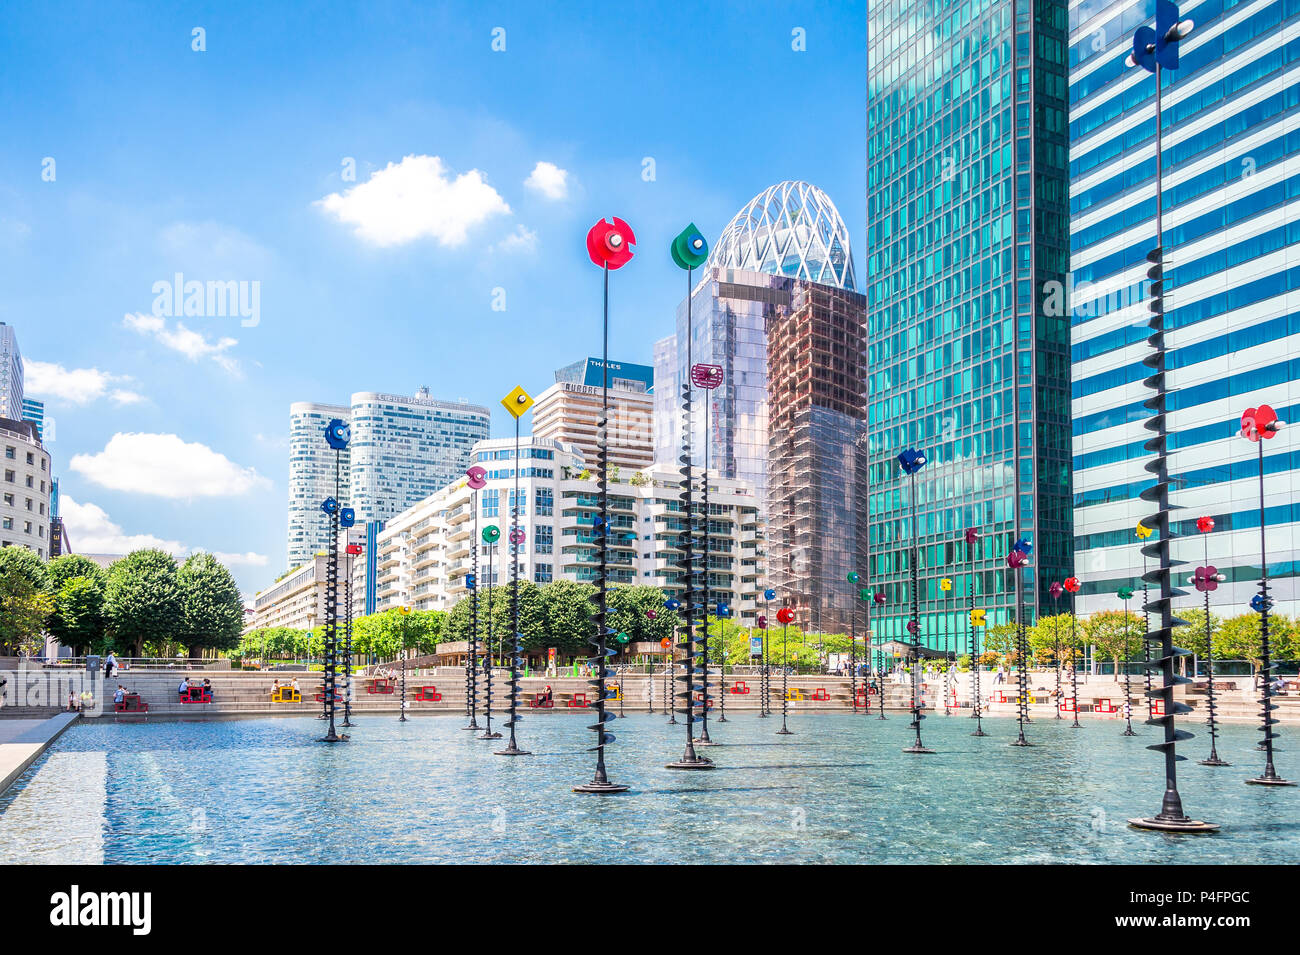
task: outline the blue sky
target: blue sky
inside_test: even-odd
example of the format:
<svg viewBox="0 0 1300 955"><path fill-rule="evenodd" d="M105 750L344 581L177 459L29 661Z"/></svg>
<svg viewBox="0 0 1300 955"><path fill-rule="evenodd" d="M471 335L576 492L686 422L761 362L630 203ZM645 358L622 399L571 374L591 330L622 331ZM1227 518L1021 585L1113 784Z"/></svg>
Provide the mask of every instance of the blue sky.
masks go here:
<svg viewBox="0 0 1300 955"><path fill-rule="evenodd" d="M285 566L287 406L297 400L345 401L354 390L412 393L419 386L493 407L496 434L508 430L499 399L518 383L536 393L552 381L553 369L599 350L600 281L584 250L585 232L600 216L622 216L637 232L637 255L612 280L612 357L650 363L652 341L670 332L683 281L668 257L668 241L692 219L711 240L752 194L783 178L809 179L831 195L851 230L859 276L864 266L864 1L848 3L705 3L205 4L8 4L0 37L0 319L16 327L30 376L56 423L52 449L74 548L155 543L227 554L246 594L267 585ZM156 316L154 283L185 280L259 283L259 322L249 328L236 316ZM806 51L791 49L794 29L804 30ZM491 49L497 27L504 29L505 52ZM642 178L645 158L654 159L654 181ZM206 50L193 51L198 27Z"/></svg>

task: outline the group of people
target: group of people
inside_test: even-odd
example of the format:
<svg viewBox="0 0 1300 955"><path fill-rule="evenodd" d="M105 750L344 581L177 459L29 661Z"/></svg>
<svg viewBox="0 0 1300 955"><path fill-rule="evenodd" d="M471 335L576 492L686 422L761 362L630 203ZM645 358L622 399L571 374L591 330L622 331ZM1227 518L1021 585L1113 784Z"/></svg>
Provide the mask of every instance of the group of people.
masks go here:
<svg viewBox="0 0 1300 955"><path fill-rule="evenodd" d="M178 698L182 699L189 696L192 688L200 688L202 692L202 697L205 702L212 702L212 685L209 679L204 678L201 684L196 681L190 681L187 677L183 677L178 687Z"/></svg>

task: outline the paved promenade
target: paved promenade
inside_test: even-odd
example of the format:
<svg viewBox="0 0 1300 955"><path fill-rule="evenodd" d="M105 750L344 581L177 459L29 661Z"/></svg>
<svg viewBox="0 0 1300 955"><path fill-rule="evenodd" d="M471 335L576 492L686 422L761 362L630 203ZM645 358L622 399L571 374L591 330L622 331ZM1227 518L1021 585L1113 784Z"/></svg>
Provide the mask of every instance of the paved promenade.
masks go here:
<svg viewBox="0 0 1300 955"><path fill-rule="evenodd" d="M0 720L0 793L4 792L78 716L74 713L61 713L46 719L22 719Z"/></svg>

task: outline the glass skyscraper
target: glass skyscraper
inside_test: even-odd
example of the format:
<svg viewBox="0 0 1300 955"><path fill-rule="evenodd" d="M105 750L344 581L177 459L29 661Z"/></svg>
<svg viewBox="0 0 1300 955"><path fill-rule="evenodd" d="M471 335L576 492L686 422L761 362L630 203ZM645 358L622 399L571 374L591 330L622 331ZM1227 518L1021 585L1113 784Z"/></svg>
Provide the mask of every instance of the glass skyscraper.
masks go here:
<svg viewBox="0 0 1300 955"><path fill-rule="evenodd" d="M1054 612L1047 585L1070 574L1071 568L1069 327L1061 300L1068 264L1066 1L1060 0L942 3L931 0L868 0L867 120L869 531L867 583L889 597L876 636L902 637L909 610L909 559L913 531L917 539L923 642L942 647L946 634L959 633L965 646L968 567L963 530L975 525L983 534L972 576L977 606L987 609L990 626L1011 620L1017 597L1005 557L1017 536L1033 542L1033 559L1022 577L1028 618ZM894 458L908 446L924 451L930 462L916 477L917 527L911 527L909 483ZM951 606L945 606L939 581L952 577Z"/></svg>
<svg viewBox="0 0 1300 955"><path fill-rule="evenodd" d="M719 365L724 381L715 391L697 391L693 441L697 466L704 463L705 414L700 405L708 405L709 471L752 483L767 515L768 557L765 579L794 610L802 627L830 631L848 627L849 598L844 576L865 560L865 538L855 501L863 484L858 463L864 417L865 299L857 292L848 231L830 197L808 182L786 181L770 187L750 200L724 229L691 293L693 323L688 341L685 300L678 306L676 335L655 344L656 460L675 463L680 450L681 411L674 399L691 363Z"/></svg>
<svg viewBox="0 0 1300 955"><path fill-rule="evenodd" d="M1172 504L1183 509L1174 524L1177 534L1197 539L1196 518L1213 516L1210 559L1229 580L1215 595L1215 614L1244 613L1260 575L1256 446L1238 436L1242 411L1269 403L1284 421L1300 420L1300 42L1299 0L1183 0L1181 12L1196 28L1180 45L1180 67L1164 74L1163 113L1165 263ZM1134 534L1136 523L1153 508L1137 497L1151 482L1143 427L1146 367L1145 253L1155 245L1155 81L1149 72L1124 65L1135 27L1153 22L1155 0L1092 0L1070 8L1070 82L1074 512L1081 612L1113 608L1118 587L1134 586L1143 569ZM1267 540L1270 578L1294 578L1300 565L1300 452L1291 431L1265 443ZM1175 557L1194 567L1203 559L1202 540L1175 544ZM1293 614L1299 609L1293 586L1276 590L1277 610Z"/></svg>

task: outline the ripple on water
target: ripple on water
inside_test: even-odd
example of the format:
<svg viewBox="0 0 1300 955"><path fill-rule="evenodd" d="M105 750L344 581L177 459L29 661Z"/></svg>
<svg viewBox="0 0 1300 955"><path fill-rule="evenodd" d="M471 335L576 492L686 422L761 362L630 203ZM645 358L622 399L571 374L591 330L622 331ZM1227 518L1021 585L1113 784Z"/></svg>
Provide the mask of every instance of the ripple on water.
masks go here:
<svg viewBox="0 0 1300 955"><path fill-rule="evenodd" d="M584 721L561 714L524 722L520 742L537 755L510 759L491 755L492 745L461 729L461 717L361 718L349 744L323 746L315 719L270 719L203 723L81 724L70 728L0 801L0 862L519 862L1030 863L1299 862L1300 802L1292 793L1242 785L1258 764L1253 727L1226 725L1218 749L1237 765L1223 770L1180 763L1180 786L1187 812L1223 824L1220 835L1192 840L1131 831L1126 818L1155 811L1163 785L1163 767L1144 737L1122 739L1114 722L1090 723L1082 730L1044 720L1028 728L1034 748L1012 748L1013 721L985 720L990 737L973 740L967 718L934 716L924 726L933 757L903 754L909 733L903 720L883 721L846 714L791 717L792 737L776 737L773 723L746 714L710 731L727 744L708 749L719 769L703 774L664 769L683 749L684 726L666 726L662 717L636 714L621 722L608 756L611 778L633 786L624 797L584 797L569 790L592 775ZM1278 772L1294 776L1300 769L1283 759ZM1194 755L1205 742L1198 737L1183 752Z"/></svg>

